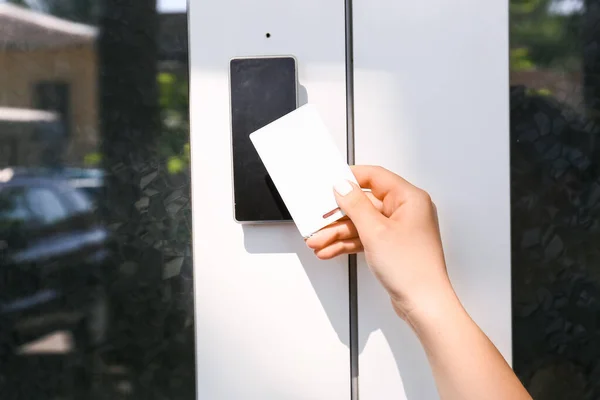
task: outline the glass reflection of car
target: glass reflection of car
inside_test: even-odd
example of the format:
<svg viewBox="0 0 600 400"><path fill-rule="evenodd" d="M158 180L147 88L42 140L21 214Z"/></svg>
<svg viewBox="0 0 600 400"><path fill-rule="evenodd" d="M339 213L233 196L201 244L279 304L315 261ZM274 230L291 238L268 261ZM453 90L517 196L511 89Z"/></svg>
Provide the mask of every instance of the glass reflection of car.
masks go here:
<svg viewBox="0 0 600 400"><path fill-rule="evenodd" d="M4 170L0 175L0 336L1 341L0 355L6 356L12 353L17 346L58 330L67 330L71 332L76 346L82 349L101 345L107 333L109 304L105 284L110 255L108 249L108 232L95 220L92 203L85 194L74 188L64 179L15 174L10 170Z"/></svg>
<svg viewBox="0 0 600 400"><path fill-rule="evenodd" d="M81 169L69 168L64 173L65 177L69 180L70 185L86 193L91 200L97 205L100 199L104 185L104 179L105 175L103 171L99 169Z"/></svg>
<svg viewBox="0 0 600 400"><path fill-rule="evenodd" d="M37 167L22 168L16 167L11 169L17 173L34 174L39 177L56 178L65 178L71 186L86 194L91 201L97 205L100 199L105 182L105 173L102 169L92 168L83 168L63 167L59 168Z"/></svg>

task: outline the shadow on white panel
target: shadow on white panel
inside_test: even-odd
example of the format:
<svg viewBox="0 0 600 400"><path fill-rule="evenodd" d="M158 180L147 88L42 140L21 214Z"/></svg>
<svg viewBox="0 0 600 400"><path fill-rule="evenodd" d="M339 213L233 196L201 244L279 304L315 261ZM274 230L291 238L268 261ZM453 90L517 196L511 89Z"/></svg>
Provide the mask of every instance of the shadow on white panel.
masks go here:
<svg viewBox="0 0 600 400"><path fill-rule="evenodd" d="M346 347L349 348L348 308L346 303L340 299L340 294L348 290L348 279L340 279L340 273L347 268L344 263L318 260L299 234L295 226L291 225L285 229L274 230L266 226L243 226L244 236L244 247L249 254L258 255L292 254L298 258L315 292L314 300L320 303L321 307L305 307L313 311L319 309L324 311L322 317L326 317L337 336L337 340ZM334 340L333 337L320 338L315 336L315 340ZM284 264L273 267L276 268L288 268ZM299 279L290 274L286 279ZM282 282L273 282L273 284L282 284ZM287 282L292 286L295 282Z"/></svg>

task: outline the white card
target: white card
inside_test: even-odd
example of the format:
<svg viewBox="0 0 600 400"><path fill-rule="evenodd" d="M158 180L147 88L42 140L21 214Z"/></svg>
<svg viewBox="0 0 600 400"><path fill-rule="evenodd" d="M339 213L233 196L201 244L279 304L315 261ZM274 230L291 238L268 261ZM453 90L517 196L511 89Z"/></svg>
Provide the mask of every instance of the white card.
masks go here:
<svg viewBox="0 0 600 400"><path fill-rule="evenodd" d="M343 212L338 209L333 190L334 184L343 179L356 183L356 179L341 153L335 144L328 130L314 105L307 104L251 134L250 138L292 217L302 236L306 238L343 217Z"/></svg>

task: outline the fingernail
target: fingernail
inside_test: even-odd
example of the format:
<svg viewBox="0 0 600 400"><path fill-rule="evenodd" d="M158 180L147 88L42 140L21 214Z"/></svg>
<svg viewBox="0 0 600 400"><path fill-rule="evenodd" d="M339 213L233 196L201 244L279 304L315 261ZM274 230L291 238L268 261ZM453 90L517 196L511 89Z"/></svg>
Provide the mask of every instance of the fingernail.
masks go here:
<svg viewBox="0 0 600 400"><path fill-rule="evenodd" d="M345 196L349 194L353 190L353 186L346 180L345 180L337 182L334 186L334 190L341 196Z"/></svg>

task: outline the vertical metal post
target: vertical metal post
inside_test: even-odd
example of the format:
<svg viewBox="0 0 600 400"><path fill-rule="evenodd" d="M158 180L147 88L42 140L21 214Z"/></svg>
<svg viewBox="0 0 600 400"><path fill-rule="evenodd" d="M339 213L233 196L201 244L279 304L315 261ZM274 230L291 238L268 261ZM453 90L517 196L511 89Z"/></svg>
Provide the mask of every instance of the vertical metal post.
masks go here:
<svg viewBox="0 0 600 400"><path fill-rule="evenodd" d="M353 41L353 17L352 0L345 0L346 71L347 139L347 160L350 165L355 164L354 115L354 64ZM349 292L349 314L350 362L351 384L351 400L359 400L358 384L359 369L358 360L359 353L358 336L358 310L357 287L357 255L349 255L348 260Z"/></svg>

